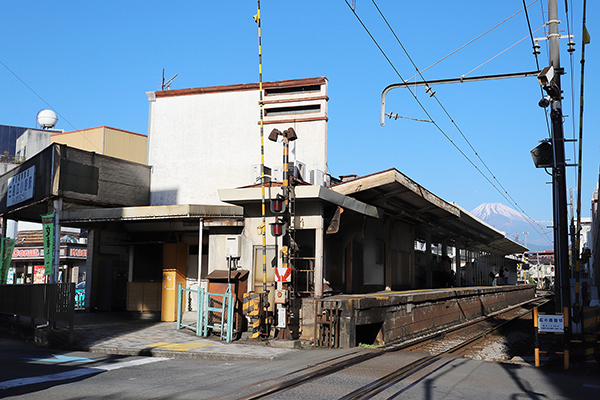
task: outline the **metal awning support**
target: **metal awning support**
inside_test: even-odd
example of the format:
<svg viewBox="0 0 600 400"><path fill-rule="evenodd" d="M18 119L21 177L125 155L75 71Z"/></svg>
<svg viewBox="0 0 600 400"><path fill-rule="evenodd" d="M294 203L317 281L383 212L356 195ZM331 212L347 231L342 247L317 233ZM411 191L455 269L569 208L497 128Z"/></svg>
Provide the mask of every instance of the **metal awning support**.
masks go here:
<svg viewBox="0 0 600 400"><path fill-rule="evenodd" d="M383 91L381 97L381 111L380 116L381 120L380 125L385 126L385 97L390 90L397 88L411 86L426 86L442 84L459 83L491 80L512 78L536 76L536 78L540 71L532 71L530 72L513 73L470 77L465 77L464 75L459 78L455 78L414 82L405 82L388 85Z"/></svg>

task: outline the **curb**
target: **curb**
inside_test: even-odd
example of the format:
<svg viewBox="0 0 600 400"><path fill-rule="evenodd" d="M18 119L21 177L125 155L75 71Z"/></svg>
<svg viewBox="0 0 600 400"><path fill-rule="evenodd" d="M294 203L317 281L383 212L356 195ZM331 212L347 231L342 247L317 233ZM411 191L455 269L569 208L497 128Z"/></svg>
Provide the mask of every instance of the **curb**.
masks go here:
<svg viewBox="0 0 600 400"><path fill-rule="evenodd" d="M179 359L200 359L209 360L232 361L262 361L266 360L271 361L283 356L284 354L276 356L241 354L234 354L199 352L181 352L165 350L156 350L148 348L144 349L128 349L118 348L96 347L87 347L79 348L76 350L100 354L134 356L161 357Z"/></svg>

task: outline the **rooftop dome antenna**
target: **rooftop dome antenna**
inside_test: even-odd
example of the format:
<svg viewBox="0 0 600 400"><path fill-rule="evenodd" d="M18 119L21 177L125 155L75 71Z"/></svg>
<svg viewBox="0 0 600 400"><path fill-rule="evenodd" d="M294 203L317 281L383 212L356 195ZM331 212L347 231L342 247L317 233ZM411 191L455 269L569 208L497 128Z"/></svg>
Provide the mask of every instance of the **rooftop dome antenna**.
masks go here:
<svg viewBox="0 0 600 400"><path fill-rule="evenodd" d="M57 114L53 110L47 109L43 109L38 112L36 118L36 128L38 123L42 129L46 130L54 128L58 120Z"/></svg>

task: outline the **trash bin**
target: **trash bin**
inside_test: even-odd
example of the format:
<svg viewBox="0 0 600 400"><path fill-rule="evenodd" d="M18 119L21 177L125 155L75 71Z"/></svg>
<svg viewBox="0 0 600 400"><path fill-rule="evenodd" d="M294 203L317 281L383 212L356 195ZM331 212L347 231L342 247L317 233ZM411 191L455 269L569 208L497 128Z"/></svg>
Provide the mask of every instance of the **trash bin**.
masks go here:
<svg viewBox="0 0 600 400"><path fill-rule="evenodd" d="M235 271L231 271L230 279L234 301L234 325L235 331L239 334L243 331L245 319L243 315L243 296L247 289L247 284L249 273L247 270L237 270ZM219 294L223 294L226 292L228 285L228 270L215 270L206 276L208 283L207 291L210 293ZM221 297L217 300L221 302Z"/></svg>

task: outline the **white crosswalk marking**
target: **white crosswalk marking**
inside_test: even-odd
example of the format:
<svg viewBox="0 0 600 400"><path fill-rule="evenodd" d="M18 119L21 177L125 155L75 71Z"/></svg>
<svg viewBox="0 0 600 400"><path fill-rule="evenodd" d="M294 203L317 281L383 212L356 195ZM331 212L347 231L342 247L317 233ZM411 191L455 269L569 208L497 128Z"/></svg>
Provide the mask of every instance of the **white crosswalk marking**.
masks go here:
<svg viewBox="0 0 600 400"><path fill-rule="evenodd" d="M100 365L96 364L94 368L81 368L65 372L25 378L20 378L2 382L0 382L0 389L5 389L47 382L67 380L108 371L156 362L168 360L170 358L154 357L148 357L146 358L114 363L115 364Z"/></svg>

